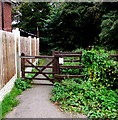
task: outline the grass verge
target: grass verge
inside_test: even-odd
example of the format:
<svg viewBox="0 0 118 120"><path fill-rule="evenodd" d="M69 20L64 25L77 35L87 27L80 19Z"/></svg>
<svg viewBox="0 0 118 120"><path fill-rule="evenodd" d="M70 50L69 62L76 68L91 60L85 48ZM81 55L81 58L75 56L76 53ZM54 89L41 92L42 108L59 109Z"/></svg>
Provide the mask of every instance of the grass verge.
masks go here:
<svg viewBox="0 0 118 120"><path fill-rule="evenodd" d="M11 92L6 95L3 100L0 107L1 109L1 111L0 116L1 114L0 118L4 118L7 113L13 109L13 107L17 106L19 103L19 102L16 98L16 96L20 95L22 92L22 90L15 87L11 90Z"/></svg>

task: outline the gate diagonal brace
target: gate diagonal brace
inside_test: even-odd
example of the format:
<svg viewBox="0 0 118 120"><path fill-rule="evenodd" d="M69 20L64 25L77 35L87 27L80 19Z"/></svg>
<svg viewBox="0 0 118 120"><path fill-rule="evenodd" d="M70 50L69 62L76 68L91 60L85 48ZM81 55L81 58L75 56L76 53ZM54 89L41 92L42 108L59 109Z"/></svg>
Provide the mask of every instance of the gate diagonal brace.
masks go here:
<svg viewBox="0 0 118 120"><path fill-rule="evenodd" d="M25 60L39 71L40 72L38 72L31 78L34 79L39 73L44 75L47 79L51 80L46 74L42 72L43 71L37 68L39 67L37 67L28 60Z"/></svg>
<svg viewBox="0 0 118 120"><path fill-rule="evenodd" d="M46 74L41 71L43 71L51 64L53 63L55 59L53 59L53 60L41 69L40 72L42 72L42 73L47 79L51 80ZM35 78L39 73L39 72L35 74L33 78Z"/></svg>

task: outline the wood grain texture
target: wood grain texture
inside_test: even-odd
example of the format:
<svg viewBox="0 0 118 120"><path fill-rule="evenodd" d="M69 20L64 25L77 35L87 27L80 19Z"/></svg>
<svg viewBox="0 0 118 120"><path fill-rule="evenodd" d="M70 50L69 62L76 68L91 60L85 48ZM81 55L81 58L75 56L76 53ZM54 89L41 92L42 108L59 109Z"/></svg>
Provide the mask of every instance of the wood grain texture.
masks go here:
<svg viewBox="0 0 118 120"><path fill-rule="evenodd" d="M0 36L1 34L0 41L0 88L1 88L14 76L16 72L15 63L15 44L14 37L13 33L0 31Z"/></svg>

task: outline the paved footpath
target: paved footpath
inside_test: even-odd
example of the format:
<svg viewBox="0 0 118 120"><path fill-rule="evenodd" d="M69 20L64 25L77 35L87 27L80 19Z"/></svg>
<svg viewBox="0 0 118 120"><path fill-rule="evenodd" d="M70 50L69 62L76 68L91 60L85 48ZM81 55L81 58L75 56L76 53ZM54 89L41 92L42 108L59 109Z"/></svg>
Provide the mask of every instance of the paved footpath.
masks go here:
<svg viewBox="0 0 118 120"><path fill-rule="evenodd" d="M20 102L20 104L16 107L11 112L6 115L6 118L71 118L76 117L81 118L85 118L86 116L79 114L76 116L74 116L68 113L63 112L59 110L59 107L58 107L54 104L51 102L50 101L51 93L53 86L51 82L47 81L34 81L34 83L37 83L35 86L34 84L33 87L23 92L23 94L18 96L17 98ZM40 84L41 85L36 85L38 84Z"/></svg>
<svg viewBox="0 0 118 120"><path fill-rule="evenodd" d="M50 102L50 94L53 87L51 84L49 85L33 85L33 88L27 90L23 92L23 94L18 96L17 99L20 100L20 104L16 107L11 112L7 114L6 118L73 118L73 116L71 116L71 115L60 111L57 106ZM81 115L77 116L80 118L84 118L86 116Z"/></svg>

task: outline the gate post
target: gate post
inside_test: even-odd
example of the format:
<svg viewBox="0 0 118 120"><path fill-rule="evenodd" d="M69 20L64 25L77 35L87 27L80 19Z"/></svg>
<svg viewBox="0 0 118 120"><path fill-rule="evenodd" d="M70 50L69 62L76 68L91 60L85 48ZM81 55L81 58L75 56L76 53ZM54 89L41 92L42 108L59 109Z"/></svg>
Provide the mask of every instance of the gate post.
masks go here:
<svg viewBox="0 0 118 120"><path fill-rule="evenodd" d="M52 56L54 56L53 69L54 74L60 74L59 59L59 57L57 56L55 56L55 54L59 54L59 51L54 51L53 49L52 54Z"/></svg>
<svg viewBox="0 0 118 120"><path fill-rule="evenodd" d="M22 58L22 56L25 56L24 52L23 54L22 52L21 57L21 66L22 78L25 79L25 58Z"/></svg>
<svg viewBox="0 0 118 120"><path fill-rule="evenodd" d="M52 69L53 74L54 72L53 76L54 78L55 70L55 57L54 58L54 62L52 64L53 68ZM55 56L55 51L56 50L52 50L52 56Z"/></svg>
<svg viewBox="0 0 118 120"><path fill-rule="evenodd" d="M14 35L15 45L15 60L16 68L16 72L17 78L20 78L21 74L21 68L20 70L21 66L20 68L21 64L21 61L19 57L21 55L20 51L21 53L20 42L20 33L19 28L16 28L16 29L12 31Z"/></svg>
<svg viewBox="0 0 118 120"><path fill-rule="evenodd" d="M59 57L57 56L55 56L55 67L54 65L55 70L55 74L60 74L60 70L59 63Z"/></svg>

